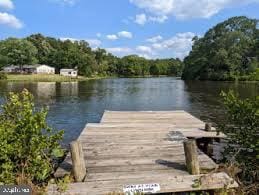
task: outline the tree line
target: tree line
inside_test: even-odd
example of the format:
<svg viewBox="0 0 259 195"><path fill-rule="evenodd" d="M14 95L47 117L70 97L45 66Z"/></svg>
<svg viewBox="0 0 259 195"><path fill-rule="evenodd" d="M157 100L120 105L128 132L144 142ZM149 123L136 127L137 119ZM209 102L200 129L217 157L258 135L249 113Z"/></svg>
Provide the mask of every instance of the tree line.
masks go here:
<svg viewBox="0 0 259 195"><path fill-rule="evenodd" d="M55 67L58 72L62 68L76 68L79 70L79 74L85 76L96 76L94 75L109 76L113 75L120 76L124 76L128 77L133 76L162 75L168 75L181 76L183 65L180 59L155 59L151 60L135 55L126 56L121 58L115 56L105 50L100 48L92 49L88 43L84 40L78 41L62 40L50 37L46 37L40 34L33 34L28 37L20 39L14 38L10 38L0 41L0 68L9 65L17 65L21 66L25 65L38 63L39 64L46 64Z"/></svg>
<svg viewBox="0 0 259 195"><path fill-rule="evenodd" d="M208 30L202 38L194 37L193 39L194 43L192 47L192 51L190 53L184 60L185 68L184 67L182 78L192 80L196 79L203 80L233 80L237 79L244 80L259 80L259 30L258 28L259 24L258 19L250 19L243 16L231 18L223 22Z"/></svg>

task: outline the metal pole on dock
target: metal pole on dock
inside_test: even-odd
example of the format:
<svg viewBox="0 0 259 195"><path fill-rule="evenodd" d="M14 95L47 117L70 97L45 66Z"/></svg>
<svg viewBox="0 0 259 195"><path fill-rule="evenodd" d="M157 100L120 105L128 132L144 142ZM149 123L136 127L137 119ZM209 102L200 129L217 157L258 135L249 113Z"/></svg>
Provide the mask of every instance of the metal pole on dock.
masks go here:
<svg viewBox="0 0 259 195"><path fill-rule="evenodd" d="M185 141L184 142L184 147L186 163L187 169L189 173L193 175L197 175L200 174L200 170L198 158L197 148L196 141L193 139L189 139Z"/></svg>
<svg viewBox="0 0 259 195"><path fill-rule="evenodd" d="M74 141L70 143L71 152L72 164L72 168L74 177L76 182L82 182L84 179L86 175L86 169L85 162L84 158L83 151L81 144L79 141Z"/></svg>

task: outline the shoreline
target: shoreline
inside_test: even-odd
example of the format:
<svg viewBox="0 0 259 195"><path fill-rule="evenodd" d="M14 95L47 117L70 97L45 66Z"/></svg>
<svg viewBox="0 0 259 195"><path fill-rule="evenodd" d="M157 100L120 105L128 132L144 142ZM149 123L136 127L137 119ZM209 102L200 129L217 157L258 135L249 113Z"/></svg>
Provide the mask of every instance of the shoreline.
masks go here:
<svg viewBox="0 0 259 195"><path fill-rule="evenodd" d="M155 78L170 77L174 77L178 79L181 79L181 77L166 75L155 75L135 76L119 76L115 75L109 76L91 76L93 77L78 76L77 78L73 78L59 75L55 74L56 75L37 74L7 74L7 79L0 80L0 82L70 82L85 81L99 79L104 79L119 78L117 79L124 78Z"/></svg>
<svg viewBox="0 0 259 195"><path fill-rule="evenodd" d="M109 76L94 76L90 77L78 76L77 78L73 78L59 75L55 74L56 75L30 74L25 75L19 74L7 74L7 79L0 80L0 82L73 82L84 81L102 79L107 79L116 78L120 79L127 78L158 78L169 77L173 77L177 79L182 80L188 82L193 81L195 80L185 80L178 76L166 75L155 75L135 76L115 76L117 75ZM237 82L246 83L258 83L259 81L255 80L226 80L222 81L216 80L196 80L194 81L217 82L234 82L239 83Z"/></svg>

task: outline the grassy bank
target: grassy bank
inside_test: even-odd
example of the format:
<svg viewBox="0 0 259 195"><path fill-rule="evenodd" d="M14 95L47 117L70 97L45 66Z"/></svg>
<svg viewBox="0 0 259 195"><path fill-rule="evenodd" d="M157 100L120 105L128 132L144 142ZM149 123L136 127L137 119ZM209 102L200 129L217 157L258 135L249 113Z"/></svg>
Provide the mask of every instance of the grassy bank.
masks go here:
<svg viewBox="0 0 259 195"><path fill-rule="evenodd" d="M144 78L163 77L168 77L168 75L153 75L135 76L124 76L122 77L114 75L95 75L90 77L78 76L78 78L73 78L66 76L62 76L57 74L53 75L41 74L29 74L25 75L21 74L5 74L7 78L6 79L2 79L3 80L15 82L23 81L34 82L65 82L82 81L96 79L115 78Z"/></svg>
<svg viewBox="0 0 259 195"><path fill-rule="evenodd" d="M53 75L40 75L35 74L31 75L11 74L8 74L7 77L7 81L21 81L38 82L67 82L76 81L80 81L92 79L94 78L90 78L79 76L78 78L74 78L58 75L57 74Z"/></svg>

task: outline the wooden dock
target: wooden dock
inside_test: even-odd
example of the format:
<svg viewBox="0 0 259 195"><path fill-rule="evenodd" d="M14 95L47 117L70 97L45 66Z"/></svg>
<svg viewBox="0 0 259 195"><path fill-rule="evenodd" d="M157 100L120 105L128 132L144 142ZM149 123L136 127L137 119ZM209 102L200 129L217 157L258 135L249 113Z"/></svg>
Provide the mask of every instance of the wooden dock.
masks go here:
<svg viewBox="0 0 259 195"><path fill-rule="evenodd" d="M159 184L159 193L170 192L176 192L219 189L226 187L237 187L237 183L226 174L213 172L217 167L213 160L206 155L202 151L198 150L198 160L202 175L190 175L187 171L183 144L183 140L190 138L194 139L205 138L224 138L225 134L218 134L214 131L204 131L205 123L186 112L182 111L105 111L100 123L98 124L87 124L78 139L81 143L83 150L87 173L83 182L70 184L68 191L64 194L88 194L92 195L107 194L113 192L121 192L130 186L142 184ZM72 167L71 154L69 153L64 161L60 166L55 174L57 178L71 173ZM54 185L50 185L48 189L50 194L55 194L58 188ZM198 187L193 184L198 181L200 182Z"/></svg>

